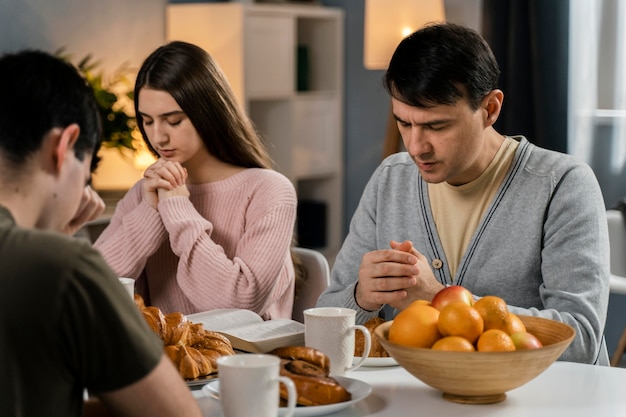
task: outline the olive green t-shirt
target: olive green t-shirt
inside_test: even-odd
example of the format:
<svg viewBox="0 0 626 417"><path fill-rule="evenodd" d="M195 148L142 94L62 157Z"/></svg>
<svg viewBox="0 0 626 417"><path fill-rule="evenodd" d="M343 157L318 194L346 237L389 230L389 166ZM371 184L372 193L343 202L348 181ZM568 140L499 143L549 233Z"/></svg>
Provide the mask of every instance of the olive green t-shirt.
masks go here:
<svg viewBox="0 0 626 417"><path fill-rule="evenodd" d="M88 242L55 233L18 227L9 211L0 205L0 356L2 363L0 370L0 416L81 416L85 388L94 393L119 389L139 380L153 370L163 354L162 342L150 329L134 304L102 257Z"/></svg>

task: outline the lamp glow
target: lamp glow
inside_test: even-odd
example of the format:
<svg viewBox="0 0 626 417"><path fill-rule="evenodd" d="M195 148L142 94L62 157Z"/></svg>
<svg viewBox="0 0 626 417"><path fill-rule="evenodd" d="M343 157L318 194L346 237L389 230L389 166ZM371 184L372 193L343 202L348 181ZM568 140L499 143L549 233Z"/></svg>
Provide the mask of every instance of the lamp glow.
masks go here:
<svg viewBox="0 0 626 417"><path fill-rule="evenodd" d="M386 69L394 50L402 39L427 24L434 22L441 22L445 20L445 16L443 0L365 0L364 52L364 66L368 69Z"/></svg>

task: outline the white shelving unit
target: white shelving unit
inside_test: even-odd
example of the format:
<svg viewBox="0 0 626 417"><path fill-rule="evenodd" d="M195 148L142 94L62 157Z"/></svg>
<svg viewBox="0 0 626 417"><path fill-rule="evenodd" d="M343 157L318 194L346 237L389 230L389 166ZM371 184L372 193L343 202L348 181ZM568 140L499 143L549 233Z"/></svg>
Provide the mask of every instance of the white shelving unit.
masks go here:
<svg viewBox="0 0 626 417"><path fill-rule="evenodd" d="M168 4L166 19L166 39L192 42L208 51L216 60L227 76L237 96L267 143L276 168L294 183L299 199L326 203L326 247L318 248L332 263L342 241L343 203L343 71L344 17L342 9L311 5L258 4L250 3ZM298 70L304 70L306 87L298 86ZM297 58L304 50L306 59Z"/></svg>

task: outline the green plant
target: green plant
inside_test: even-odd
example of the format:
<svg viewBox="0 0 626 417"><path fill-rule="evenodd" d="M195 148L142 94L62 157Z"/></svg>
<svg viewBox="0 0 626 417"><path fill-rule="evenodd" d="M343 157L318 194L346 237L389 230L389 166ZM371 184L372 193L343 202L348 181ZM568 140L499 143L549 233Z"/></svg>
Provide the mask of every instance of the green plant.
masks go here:
<svg viewBox="0 0 626 417"><path fill-rule="evenodd" d="M102 146L108 148L115 148L121 151L127 149L134 152L136 148L134 141L133 134L136 128L136 120L132 111L134 71L125 63L106 77L100 68L100 61L93 61L92 55L88 54L75 65L92 88L99 107L103 125L103 137ZM71 63L71 58L62 48L57 51L56 55Z"/></svg>

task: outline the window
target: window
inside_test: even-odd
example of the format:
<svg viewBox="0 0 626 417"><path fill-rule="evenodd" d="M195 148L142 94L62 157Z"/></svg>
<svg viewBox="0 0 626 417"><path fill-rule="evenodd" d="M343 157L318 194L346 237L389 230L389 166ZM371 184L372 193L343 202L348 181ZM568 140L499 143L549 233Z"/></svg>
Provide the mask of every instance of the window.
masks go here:
<svg viewBox="0 0 626 417"><path fill-rule="evenodd" d="M589 163L594 170L602 188L607 206L611 206L620 198L626 196L626 2L619 0L571 0L570 5L569 97L568 144L569 152Z"/></svg>

